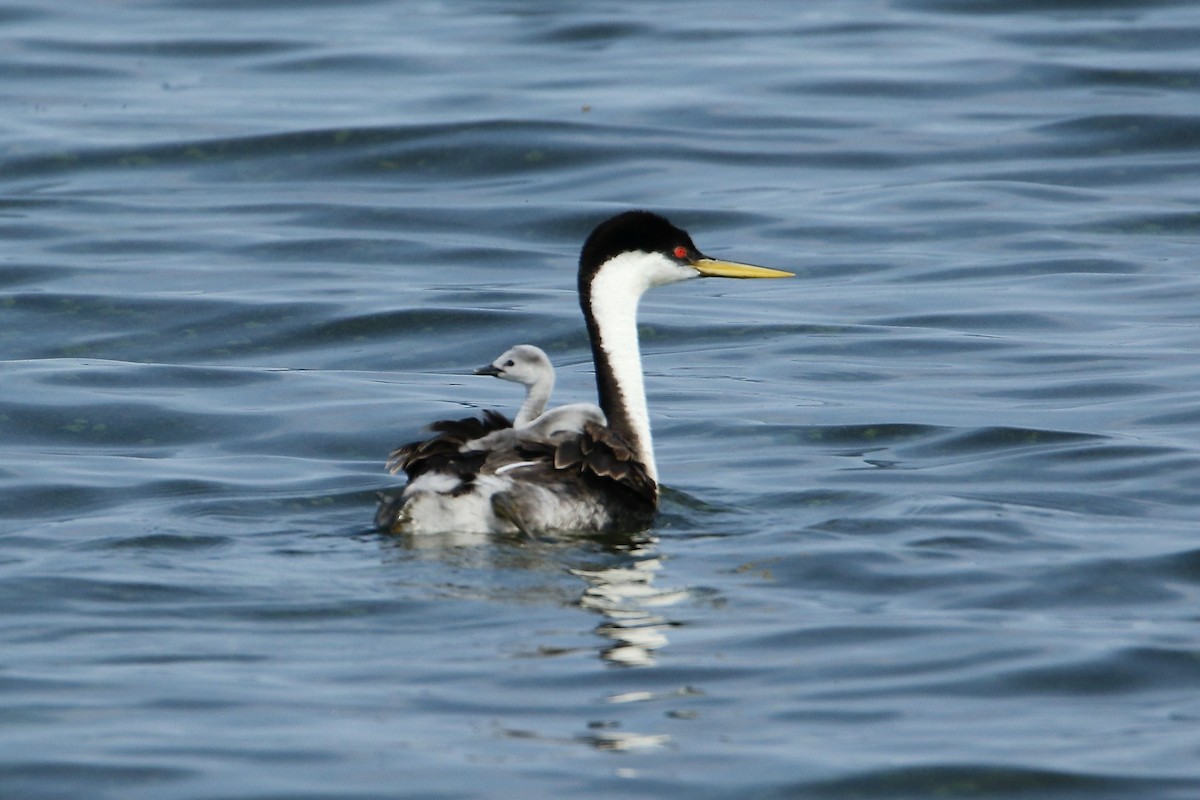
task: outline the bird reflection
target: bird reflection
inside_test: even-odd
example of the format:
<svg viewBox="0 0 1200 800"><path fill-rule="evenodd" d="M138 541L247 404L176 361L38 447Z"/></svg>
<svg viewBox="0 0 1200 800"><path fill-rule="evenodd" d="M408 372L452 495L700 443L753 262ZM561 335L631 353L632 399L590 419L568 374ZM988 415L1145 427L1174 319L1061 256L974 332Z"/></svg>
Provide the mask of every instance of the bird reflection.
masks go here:
<svg viewBox="0 0 1200 800"><path fill-rule="evenodd" d="M677 624L661 614L663 608L685 600L691 595L686 588L663 588L653 584L663 565L657 538L647 534L574 537L530 538L523 535L462 534L431 536L394 535L380 540L385 548L433 557L457 567L490 570L516 569L528 575L562 568L585 584L573 604L604 617L593 631L610 642L598 652L603 661L619 666L647 666L655 664L658 651L668 643L667 631ZM542 587L551 594L557 594L564 588L559 584ZM490 584L478 587L484 596L497 587Z"/></svg>
<svg viewBox="0 0 1200 800"><path fill-rule="evenodd" d="M587 586L578 602L581 608L600 613L606 620L596 628L596 633L615 642L601 651L601 657L613 664L623 666L647 666L655 663L657 651L667 644L667 630L675 624L652 610L671 605L687 598L687 590L659 588L653 585L653 579L662 567L661 557L657 552L657 539L650 538L636 544L624 554L625 558L616 565L595 569L574 568L569 571L586 582Z"/></svg>
<svg viewBox="0 0 1200 800"><path fill-rule="evenodd" d="M657 538L644 533L637 535L535 538L524 535L440 536L389 535L380 539L385 551L407 562L432 558L457 570L476 569L493 576L465 586L459 574L452 591L453 596L495 600L538 597L568 603L601 618L592 630L604 641L597 653L603 662L614 667L641 668L656 665L659 651L668 644L669 630L679 624L666 616L665 609L692 596L688 589L656 586L664 565ZM584 744L598 750L626 752L654 750L672 745L669 734L621 730L618 722L590 720L587 731L569 737L496 724L496 735L554 743ZM676 699L701 693L690 686L672 690L624 692L603 699L606 706ZM572 649L537 648L536 655L560 655ZM564 571L583 583L569 589L561 580ZM536 586L513 585L514 575L532 579ZM430 588L439 594L447 592L448 583ZM495 580L503 573L511 579Z"/></svg>

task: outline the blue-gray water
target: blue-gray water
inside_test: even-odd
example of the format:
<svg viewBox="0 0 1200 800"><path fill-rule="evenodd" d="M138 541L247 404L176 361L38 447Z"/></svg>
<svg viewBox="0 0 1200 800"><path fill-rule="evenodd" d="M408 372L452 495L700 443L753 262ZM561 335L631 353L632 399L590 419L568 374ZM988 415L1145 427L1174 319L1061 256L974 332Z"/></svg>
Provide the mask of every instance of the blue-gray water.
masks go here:
<svg viewBox="0 0 1200 800"><path fill-rule="evenodd" d="M882 1L874 2L260 2L19 0L0 10L0 797L26 800L292 798L1196 798L1200 793L1200 8L1189 2ZM590 360L572 285L577 248L596 221L630 206L665 212L710 253L797 271L790 282L699 281L654 292L641 307L648 390L666 501L658 524L644 536L607 541L382 537L369 529L386 453L435 418L517 405L518 388L468 373L519 341L543 345L560 366L559 401L591 398Z"/></svg>

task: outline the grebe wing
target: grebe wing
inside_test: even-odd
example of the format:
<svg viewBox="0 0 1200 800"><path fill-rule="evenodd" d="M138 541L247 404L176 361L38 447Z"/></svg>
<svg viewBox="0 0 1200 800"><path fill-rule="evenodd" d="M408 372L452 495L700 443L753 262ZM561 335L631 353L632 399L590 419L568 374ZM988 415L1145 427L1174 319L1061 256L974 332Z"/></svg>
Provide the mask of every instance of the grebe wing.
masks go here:
<svg viewBox="0 0 1200 800"><path fill-rule="evenodd" d="M454 420L440 420L429 425L427 429L434 432L434 436L403 445L390 452L387 462L387 469L393 474L403 469L410 481L429 471L477 472L484 462L486 452L472 453L467 458L459 449L468 442L486 436L490 433L512 427L510 419L499 413L491 410L485 410L480 418L473 417ZM473 467L466 462L474 462Z"/></svg>

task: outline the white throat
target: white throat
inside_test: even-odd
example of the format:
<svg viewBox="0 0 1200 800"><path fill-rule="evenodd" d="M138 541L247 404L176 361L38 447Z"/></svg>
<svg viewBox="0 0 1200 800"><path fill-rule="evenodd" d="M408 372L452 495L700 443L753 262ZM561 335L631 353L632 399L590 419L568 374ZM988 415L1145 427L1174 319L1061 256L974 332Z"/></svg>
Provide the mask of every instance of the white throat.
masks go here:
<svg viewBox="0 0 1200 800"><path fill-rule="evenodd" d="M609 260L597 272L591 282L590 311L597 327L599 355L596 366L598 383L602 379L599 371L609 369L618 392L608 403L620 404L620 408L603 408L612 426L623 418L633 445L639 452L639 459L645 466L651 478L658 481L642 368L637 327L637 310L641 295L650 288L695 277L699 273L688 267L679 265L656 253L628 252Z"/></svg>

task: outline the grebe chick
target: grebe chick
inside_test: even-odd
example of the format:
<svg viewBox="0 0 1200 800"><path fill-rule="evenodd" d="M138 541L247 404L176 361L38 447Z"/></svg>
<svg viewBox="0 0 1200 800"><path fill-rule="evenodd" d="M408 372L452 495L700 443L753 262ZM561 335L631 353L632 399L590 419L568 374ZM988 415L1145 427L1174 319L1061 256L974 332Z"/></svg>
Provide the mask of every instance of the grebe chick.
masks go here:
<svg viewBox="0 0 1200 800"><path fill-rule="evenodd" d="M522 384L526 387L526 396L512 424L514 428L524 427L541 414L552 392L555 382L554 369L546 353L535 345L521 344L510 348L488 365L474 370L474 375L486 375Z"/></svg>
<svg viewBox="0 0 1200 800"><path fill-rule="evenodd" d="M534 345L525 344L512 347L490 364L473 371L478 375L488 375L523 384L526 388L526 397L511 427L495 431L483 437L469 441L460 446L460 452L471 450L485 450L506 445L513 446L519 441L557 443L566 437L581 434L587 421L606 426L607 421L600 407L589 403L576 403L543 410L555 383L555 374L553 366L545 352Z"/></svg>

